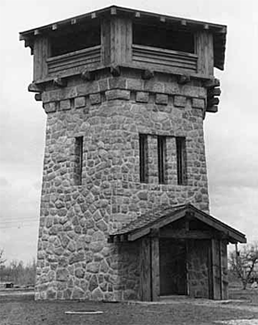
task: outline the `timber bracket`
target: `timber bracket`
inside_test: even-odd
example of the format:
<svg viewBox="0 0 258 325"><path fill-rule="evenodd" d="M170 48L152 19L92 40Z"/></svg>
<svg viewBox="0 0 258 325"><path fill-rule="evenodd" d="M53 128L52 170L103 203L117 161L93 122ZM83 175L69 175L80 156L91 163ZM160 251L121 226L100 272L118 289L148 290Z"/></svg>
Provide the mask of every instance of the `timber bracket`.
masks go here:
<svg viewBox="0 0 258 325"><path fill-rule="evenodd" d="M29 92L33 92L35 93L34 97L36 101L42 101L42 94L43 90L42 86L39 86L33 82L30 85L29 83L28 90Z"/></svg>
<svg viewBox="0 0 258 325"><path fill-rule="evenodd" d="M179 75L177 76L177 80L180 85L184 85L190 82L191 80L191 79L190 75L185 75L185 74L183 75Z"/></svg>
<svg viewBox="0 0 258 325"><path fill-rule="evenodd" d="M119 77L121 74L121 69L119 65L114 65L110 66L110 73L115 77Z"/></svg>
<svg viewBox="0 0 258 325"><path fill-rule="evenodd" d="M96 78L95 77L92 71L86 70L82 72L81 75L82 80L87 81L92 81Z"/></svg>
<svg viewBox="0 0 258 325"><path fill-rule="evenodd" d="M58 77L53 79L53 83L54 85L60 87L58 88L63 88L67 86L67 82L64 78L60 78Z"/></svg>
<svg viewBox="0 0 258 325"><path fill-rule="evenodd" d="M206 111L209 112L216 113L218 110L218 105L220 101L218 97L220 96L221 92L219 79L213 78L215 79L211 79L205 82L204 85L207 90L207 100Z"/></svg>
<svg viewBox="0 0 258 325"><path fill-rule="evenodd" d="M142 75L142 79L145 80L149 80L153 78L155 74L155 73L154 71L149 69L145 69L144 71L143 69Z"/></svg>

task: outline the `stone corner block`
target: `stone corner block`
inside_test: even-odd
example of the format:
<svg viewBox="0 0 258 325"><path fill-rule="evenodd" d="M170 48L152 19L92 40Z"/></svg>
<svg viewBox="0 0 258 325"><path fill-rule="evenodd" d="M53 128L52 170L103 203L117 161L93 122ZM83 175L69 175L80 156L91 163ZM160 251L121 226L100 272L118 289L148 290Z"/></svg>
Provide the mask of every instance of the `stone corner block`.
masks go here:
<svg viewBox="0 0 258 325"><path fill-rule="evenodd" d="M167 105L168 103L168 95L164 94L156 94L155 104L156 102L156 104Z"/></svg>
<svg viewBox="0 0 258 325"><path fill-rule="evenodd" d="M109 78L108 83L109 81L109 88L112 89L118 89L116 88L125 89L126 87L126 79L121 77L111 77L113 78Z"/></svg>
<svg viewBox="0 0 258 325"><path fill-rule="evenodd" d="M90 94L89 97L91 105L95 105L101 103L101 95L100 93L96 93L94 94Z"/></svg>
<svg viewBox="0 0 258 325"><path fill-rule="evenodd" d="M192 107L195 108L204 109L205 107L205 103L204 99L194 98L192 100Z"/></svg>
<svg viewBox="0 0 258 325"><path fill-rule="evenodd" d="M74 107L77 108L85 107L86 104L85 97L76 97L74 100Z"/></svg>
<svg viewBox="0 0 258 325"><path fill-rule="evenodd" d="M96 81L90 81L85 83L84 83L77 86L77 96L85 96L90 94L99 92L99 83Z"/></svg>
<svg viewBox="0 0 258 325"><path fill-rule="evenodd" d="M44 102L43 107L46 113L48 113L55 112L56 110L56 102L48 102L50 103L45 103Z"/></svg>
<svg viewBox="0 0 258 325"><path fill-rule="evenodd" d="M103 78L105 79L101 79L98 81L99 91L102 92L108 90L109 88L108 78Z"/></svg>
<svg viewBox="0 0 258 325"><path fill-rule="evenodd" d="M113 89L105 92L106 98L108 101L117 99L124 100L130 100L130 91L127 90Z"/></svg>
<svg viewBox="0 0 258 325"><path fill-rule="evenodd" d="M152 80L149 80L145 81L144 90L147 91L153 92L156 93L164 93L164 84L160 82L155 81L151 79Z"/></svg>
<svg viewBox="0 0 258 325"><path fill-rule="evenodd" d="M181 96L175 95L174 98L174 106L177 107L185 107L186 105L186 98L185 96Z"/></svg>
<svg viewBox="0 0 258 325"><path fill-rule="evenodd" d="M127 79L126 84L126 88L130 90L134 90L139 91L143 90L144 86L144 84L143 80L139 79L133 79L129 78L131 79Z"/></svg>
<svg viewBox="0 0 258 325"><path fill-rule="evenodd" d="M138 91L136 94L136 102L147 103L149 100L149 94L148 92L144 92Z"/></svg>
<svg viewBox="0 0 258 325"><path fill-rule="evenodd" d="M169 82L171 83L165 83L165 93L171 95L181 94L180 93L180 87L177 83L173 82Z"/></svg>
<svg viewBox="0 0 258 325"><path fill-rule="evenodd" d="M60 110L67 110L71 109L71 103L69 99L65 100L61 100L60 103Z"/></svg>

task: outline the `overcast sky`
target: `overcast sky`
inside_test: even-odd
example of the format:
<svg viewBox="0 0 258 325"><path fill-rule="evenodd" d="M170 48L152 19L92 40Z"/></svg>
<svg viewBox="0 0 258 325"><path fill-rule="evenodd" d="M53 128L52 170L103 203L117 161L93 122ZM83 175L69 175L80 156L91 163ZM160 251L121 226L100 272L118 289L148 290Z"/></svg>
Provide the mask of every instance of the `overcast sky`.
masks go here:
<svg viewBox="0 0 258 325"><path fill-rule="evenodd" d="M103 0L88 1L80 0L0 0L0 148L0 248L4 248L6 257L9 261L15 259L29 262L36 254L42 170L46 117L40 102L34 101L34 95L26 90L32 79L32 57L28 48L24 49L24 42L19 42L18 32L22 31L105 7L113 4L170 15L228 25L225 72L221 72L215 69L215 74L221 81L222 94L220 99L219 112L215 114L208 114L205 120L205 132L211 214L215 217L245 233L249 241L258 240L258 107L257 103L258 81L258 0L187 0L173 1L135 0L110 2Z"/></svg>

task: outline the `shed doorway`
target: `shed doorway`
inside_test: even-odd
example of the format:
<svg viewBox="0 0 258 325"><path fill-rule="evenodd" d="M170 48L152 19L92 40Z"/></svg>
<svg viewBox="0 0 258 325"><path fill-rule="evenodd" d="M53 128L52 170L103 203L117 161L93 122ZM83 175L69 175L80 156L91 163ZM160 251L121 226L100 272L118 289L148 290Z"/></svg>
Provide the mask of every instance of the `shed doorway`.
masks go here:
<svg viewBox="0 0 258 325"><path fill-rule="evenodd" d="M187 282L187 268L186 264L187 258L187 247L185 239L167 239L160 239L159 245L160 267L160 296L177 295L188 295Z"/></svg>

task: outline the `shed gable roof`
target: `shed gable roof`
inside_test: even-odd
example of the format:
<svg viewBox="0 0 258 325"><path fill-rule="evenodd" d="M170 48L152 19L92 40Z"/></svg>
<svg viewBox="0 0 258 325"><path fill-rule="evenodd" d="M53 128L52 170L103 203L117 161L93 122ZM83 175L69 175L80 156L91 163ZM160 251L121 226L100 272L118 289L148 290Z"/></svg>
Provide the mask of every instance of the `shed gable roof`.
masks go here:
<svg viewBox="0 0 258 325"><path fill-rule="evenodd" d="M110 234L110 238L117 236L126 236L129 241L132 241L149 234L153 229L159 229L180 219L185 217L187 213L190 213L192 217L197 219L206 224L212 228L222 233L229 241L233 243L237 242L244 243L246 242L246 238L244 234L206 213L198 209L191 204L187 204L174 206L162 205L141 215L136 219L123 226L121 229L114 232Z"/></svg>

